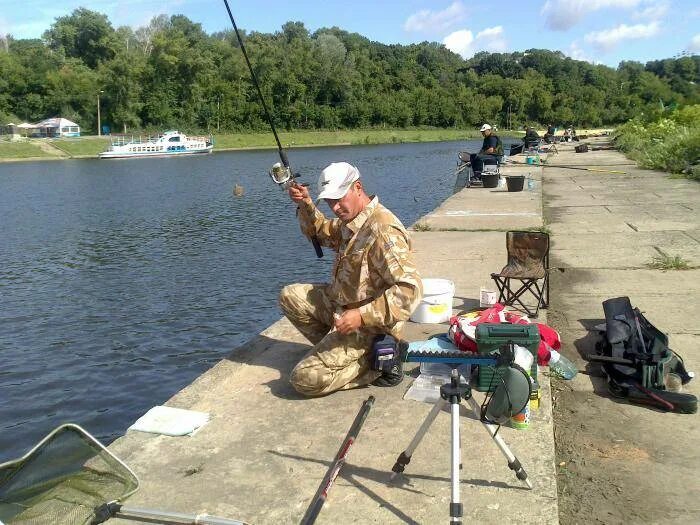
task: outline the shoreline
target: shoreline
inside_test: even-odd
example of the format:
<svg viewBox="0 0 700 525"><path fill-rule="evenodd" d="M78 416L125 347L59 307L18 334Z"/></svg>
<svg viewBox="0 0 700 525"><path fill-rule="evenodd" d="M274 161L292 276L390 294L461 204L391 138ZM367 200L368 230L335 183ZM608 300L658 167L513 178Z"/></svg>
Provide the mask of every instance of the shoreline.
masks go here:
<svg viewBox="0 0 700 525"><path fill-rule="evenodd" d="M281 133L282 137L293 137L297 134L301 134L301 138L295 140L281 140L286 151L300 148L356 146L407 143L419 143L479 140L479 133L472 130L436 129L424 130L420 129L394 130L384 130L311 131ZM26 139L16 142L10 142L6 144L20 144L35 147L45 154L38 156L4 157L0 156L0 163L66 160L99 159L98 152L86 154L80 153L72 154L66 144L86 144L105 140L95 136L85 136L61 143L62 139ZM250 140L257 136L269 138L270 133L250 133L241 135L231 134L220 135L218 140L215 135L215 146L212 153L239 151L277 150L276 144L259 144L217 147L216 143L220 141L229 142L232 138ZM333 136L338 134L346 136L350 139L357 136L358 140L341 140L337 142L316 142L310 139L314 137ZM498 132L500 137L506 139L519 139L524 134L519 131L506 130ZM579 131L580 135L592 135L610 133L612 128L589 129ZM310 142L297 142L306 137ZM0 154L4 143L0 141ZM62 152L54 154L51 149ZM359 135L365 135L362 139Z"/></svg>

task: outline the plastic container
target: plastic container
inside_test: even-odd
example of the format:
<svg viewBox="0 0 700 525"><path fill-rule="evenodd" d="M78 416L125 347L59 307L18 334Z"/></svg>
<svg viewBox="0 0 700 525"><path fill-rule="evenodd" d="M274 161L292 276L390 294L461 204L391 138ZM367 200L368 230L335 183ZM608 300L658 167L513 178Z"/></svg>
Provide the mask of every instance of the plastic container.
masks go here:
<svg viewBox="0 0 700 525"><path fill-rule="evenodd" d="M535 410L539 409L540 405L541 393L539 387L533 388L530 395L530 402L529 402L531 410Z"/></svg>
<svg viewBox="0 0 700 525"><path fill-rule="evenodd" d="M527 325L499 324L483 323L476 326L476 340L478 354L491 354L498 351L502 345L511 343L526 348L533 356L532 365L528 371L532 381L537 382L537 363L535 358L537 354L540 342L540 336L537 326L533 324ZM478 391L485 392L496 387L503 371L502 367L480 366L478 372L474 388Z"/></svg>
<svg viewBox="0 0 700 525"><path fill-rule="evenodd" d="M481 287L479 295L479 304L480 308L487 308L492 306L496 304L499 295L497 291Z"/></svg>
<svg viewBox="0 0 700 525"><path fill-rule="evenodd" d="M413 382L403 398L429 403L435 403L441 399L440 391L440 387L450 380L448 376L436 375L420 374Z"/></svg>
<svg viewBox="0 0 700 525"><path fill-rule="evenodd" d="M518 413L511 416L510 423L510 427L521 430L529 428L530 424L530 402L528 401L524 408Z"/></svg>
<svg viewBox="0 0 700 525"><path fill-rule="evenodd" d="M549 363L550 370L555 374L567 380L571 379L576 375L578 371L571 361L555 350L551 350L551 355Z"/></svg>
<svg viewBox="0 0 700 525"><path fill-rule="evenodd" d="M452 368L449 364L443 363L420 362L420 375L436 376L443 377L443 382L449 382L451 374ZM461 377L460 380L463 383L469 384L472 371L471 365L467 364L461 364L458 368Z"/></svg>
<svg viewBox="0 0 700 525"><path fill-rule="evenodd" d="M487 174L482 172L481 176L484 189L485 188L495 188L498 186L499 178L499 174Z"/></svg>
<svg viewBox="0 0 700 525"><path fill-rule="evenodd" d="M518 192L523 190L525 178L524 175L518 175L514 176L506 176L506 183L508 192Z"/></svg>
<svg viewBox="0 0 700 525"><path fill-rule="evenodd" d="M525 347L517 344L513 344L514 352L514 363L521 367L524 370L529 373L533 364L534 358L533 354Z"/></svg>
<svg viewBox="0 0 700 525"><path fill-rule="evenodd" d="M431 278L422 279L423 289L423 296L418 306L410 317L410 320L417 323L440 323L447 322L452 315L452 306L455 288L453 282L445 279Z"/></svg>

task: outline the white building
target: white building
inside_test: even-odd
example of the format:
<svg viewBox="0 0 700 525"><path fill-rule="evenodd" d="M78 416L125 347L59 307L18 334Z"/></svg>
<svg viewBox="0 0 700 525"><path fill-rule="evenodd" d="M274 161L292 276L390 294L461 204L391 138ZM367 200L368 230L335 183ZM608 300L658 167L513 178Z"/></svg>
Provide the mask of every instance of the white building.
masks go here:
<svg viewBox="0 0 700 525"><path fill-rule="evenodd" d="M36 124L32 124L31 136L36 137L76 137L80 136L80 127L75 123L69 120L58 117L44 120Z"/></svg>

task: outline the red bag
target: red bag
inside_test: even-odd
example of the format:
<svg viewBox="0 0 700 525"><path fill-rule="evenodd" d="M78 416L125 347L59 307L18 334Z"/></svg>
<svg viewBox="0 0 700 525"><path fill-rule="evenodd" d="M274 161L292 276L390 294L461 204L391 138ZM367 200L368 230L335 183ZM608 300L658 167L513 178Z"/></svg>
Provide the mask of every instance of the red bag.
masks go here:
<svg viewBox="0 0 700 525"><path fill-rule="evenodd" d="M480 312L472 312L465 314L451 317L448 337L460 350L474 353L478 351L475 337L477 325L483 323L501 323L505 322L513 324L532 324L528 317L512 311L504 311L504 305L497 303L492 307ZM538 349L538 365L547 365L551 356L550 350L559 350L561 346L560 336L554 329L542 323L536 323L541 339Z"/></svg>
<svg viewBox="0 0 700 525"><path fill-rule="evenodd" d="M473 353L477 351L477 346L475 341L476 325L483 323L500 323L505 321L503 311L504 305L497 303L492 307L480 312L474 312L462 315L454 316L450 318L450 327L448 331L448 336L458 349Z"/></svg>

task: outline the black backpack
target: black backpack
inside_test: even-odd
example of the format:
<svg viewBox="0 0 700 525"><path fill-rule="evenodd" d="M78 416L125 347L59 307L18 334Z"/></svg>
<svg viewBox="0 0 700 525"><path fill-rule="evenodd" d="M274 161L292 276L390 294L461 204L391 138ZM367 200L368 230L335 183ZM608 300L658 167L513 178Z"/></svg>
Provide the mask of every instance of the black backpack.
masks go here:
<svg viewBox="0 0 700 525"><path fill-rule="evenodd" d="M682 358L668 347L668 337L647 320L637 308L633 308L628 297L619 297L604 301L605 326L601 333L601 339L596 345L597 355L588 355L590 361L602 362L602 368L608 379L609 392L616 397L624 397L633 402L651 405L664 410L685 413L697 413L697 398L692 394L668 391L667 386L668 375L672 373L678 376L683 384L687 384L693 377L685 368Z"/></svg>

